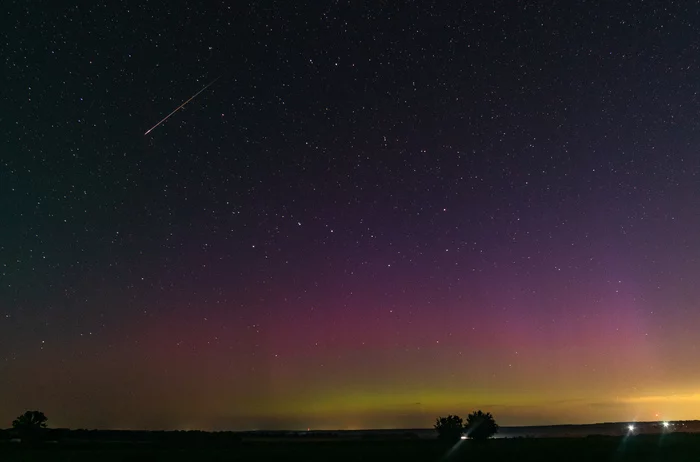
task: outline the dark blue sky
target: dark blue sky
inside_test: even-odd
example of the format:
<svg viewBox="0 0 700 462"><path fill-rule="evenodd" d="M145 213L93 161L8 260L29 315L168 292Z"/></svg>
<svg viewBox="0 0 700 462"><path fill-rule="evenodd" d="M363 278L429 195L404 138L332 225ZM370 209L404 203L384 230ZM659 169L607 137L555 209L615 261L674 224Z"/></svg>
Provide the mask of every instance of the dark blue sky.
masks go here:
<svg viewBox="0 0 700 462"><path fill-rule="evenodd" d="M489 405L504 424L697 417L697 354L699 244L698 11L678 2L617 2L600 7L589 2L332 3L308 7L286 2L191 2L179 1L69 7L12 1L0 24L4 67L0 129L0 391L14 405L0 410L0 423L30 408L42 408L57 425L142 428L353 427L429 426L436 414ZM145 137L144 132L217 77L215 83Z"/></svg>

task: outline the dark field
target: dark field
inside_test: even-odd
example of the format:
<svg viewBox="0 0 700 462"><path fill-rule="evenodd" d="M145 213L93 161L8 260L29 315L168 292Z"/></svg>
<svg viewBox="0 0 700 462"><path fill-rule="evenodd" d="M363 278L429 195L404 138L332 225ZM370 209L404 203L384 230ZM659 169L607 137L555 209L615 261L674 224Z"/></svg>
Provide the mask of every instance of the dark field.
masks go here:
<svg viewBox="0 0 700 462"><path fill-rule="evenodd" d="M315 441L245 442L214 445L191 445L187 447L174 443L56 443L34 448L23 447L19 444L0 443L0 462L67 461L162 461L166 462L195 461L300 461L308 462L358 461L394 461L413 462L475 460L494 462L501 461L595 461L660 461L667 462L700 460L700 435L675 433L660 435L640 435L629 437L545 438L521 438L492 440L481 444L470 441L461 442L451 451L445 444L432 440L358 441Z"/></svg>

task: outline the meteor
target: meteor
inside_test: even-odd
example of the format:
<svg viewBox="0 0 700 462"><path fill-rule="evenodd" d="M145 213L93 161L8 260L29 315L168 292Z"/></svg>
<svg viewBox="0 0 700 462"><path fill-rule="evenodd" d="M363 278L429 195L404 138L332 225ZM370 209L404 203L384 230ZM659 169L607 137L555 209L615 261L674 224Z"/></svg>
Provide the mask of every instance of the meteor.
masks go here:
<svg viewBox="0 0 700 462"><path fill-rule="evenodd" d="M192 100L218 80L222 76L219 76L191 97L186 101L179 106L164 118L144 133L144 136L148 135L152 131L167 120L169 118L179 110L182 108Z"/></svg>

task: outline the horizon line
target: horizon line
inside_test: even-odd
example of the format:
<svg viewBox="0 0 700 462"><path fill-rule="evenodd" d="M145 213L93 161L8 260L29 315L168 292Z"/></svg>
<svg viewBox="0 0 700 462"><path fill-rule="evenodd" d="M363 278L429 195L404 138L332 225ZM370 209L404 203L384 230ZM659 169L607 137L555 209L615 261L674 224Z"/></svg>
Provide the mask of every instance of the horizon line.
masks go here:
<svg viewBox="0 0 700 462"><path fill-rule="evenodd" d="M211 433L221 433L225 432L234 433L251 433L272 432L276 433L287 432L299 433L322 432L340 432L403 431L419 431L434 430L433 427L362 428L352 429L323 429L319 428L315 429L310 428L306 429L259 429L237 430L217 430L191 429L145 429L123 428L84 428L80 427L76 428L64 427L46 427L47 430L93 431L113 431L136 432L186 432L195 431ZM651 424L664 422L677 423L700 422L700 419L692 419L690 420L659 420L641 421L637 420L585 423L526 425L505 425L498 428L503 429L536 428L547 427L577 427L604 425L645 424ZM1 431L13 430L12 426L0 430Z"/></svg>

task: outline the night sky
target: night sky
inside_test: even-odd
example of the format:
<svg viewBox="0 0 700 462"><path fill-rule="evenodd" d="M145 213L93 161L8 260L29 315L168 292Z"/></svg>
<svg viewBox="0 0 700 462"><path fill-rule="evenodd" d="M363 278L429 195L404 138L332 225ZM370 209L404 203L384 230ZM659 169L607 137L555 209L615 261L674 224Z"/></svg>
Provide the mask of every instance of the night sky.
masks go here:
<svg viewBox="0 0 700 462"><path fill-rule="evenodd" d="M159 429L322 429L430 427L438 415L484 409L505 425L700 418L700 96L700 11L693 2L643 1L618 2L548 1L422 2L377 1L287 2L85 2L79 7L20 0L8 2L0 23L0 374L0 428L27 409L42 409L55 427ZM211 86L146 136L145 131L218 77Z"/></svg>

